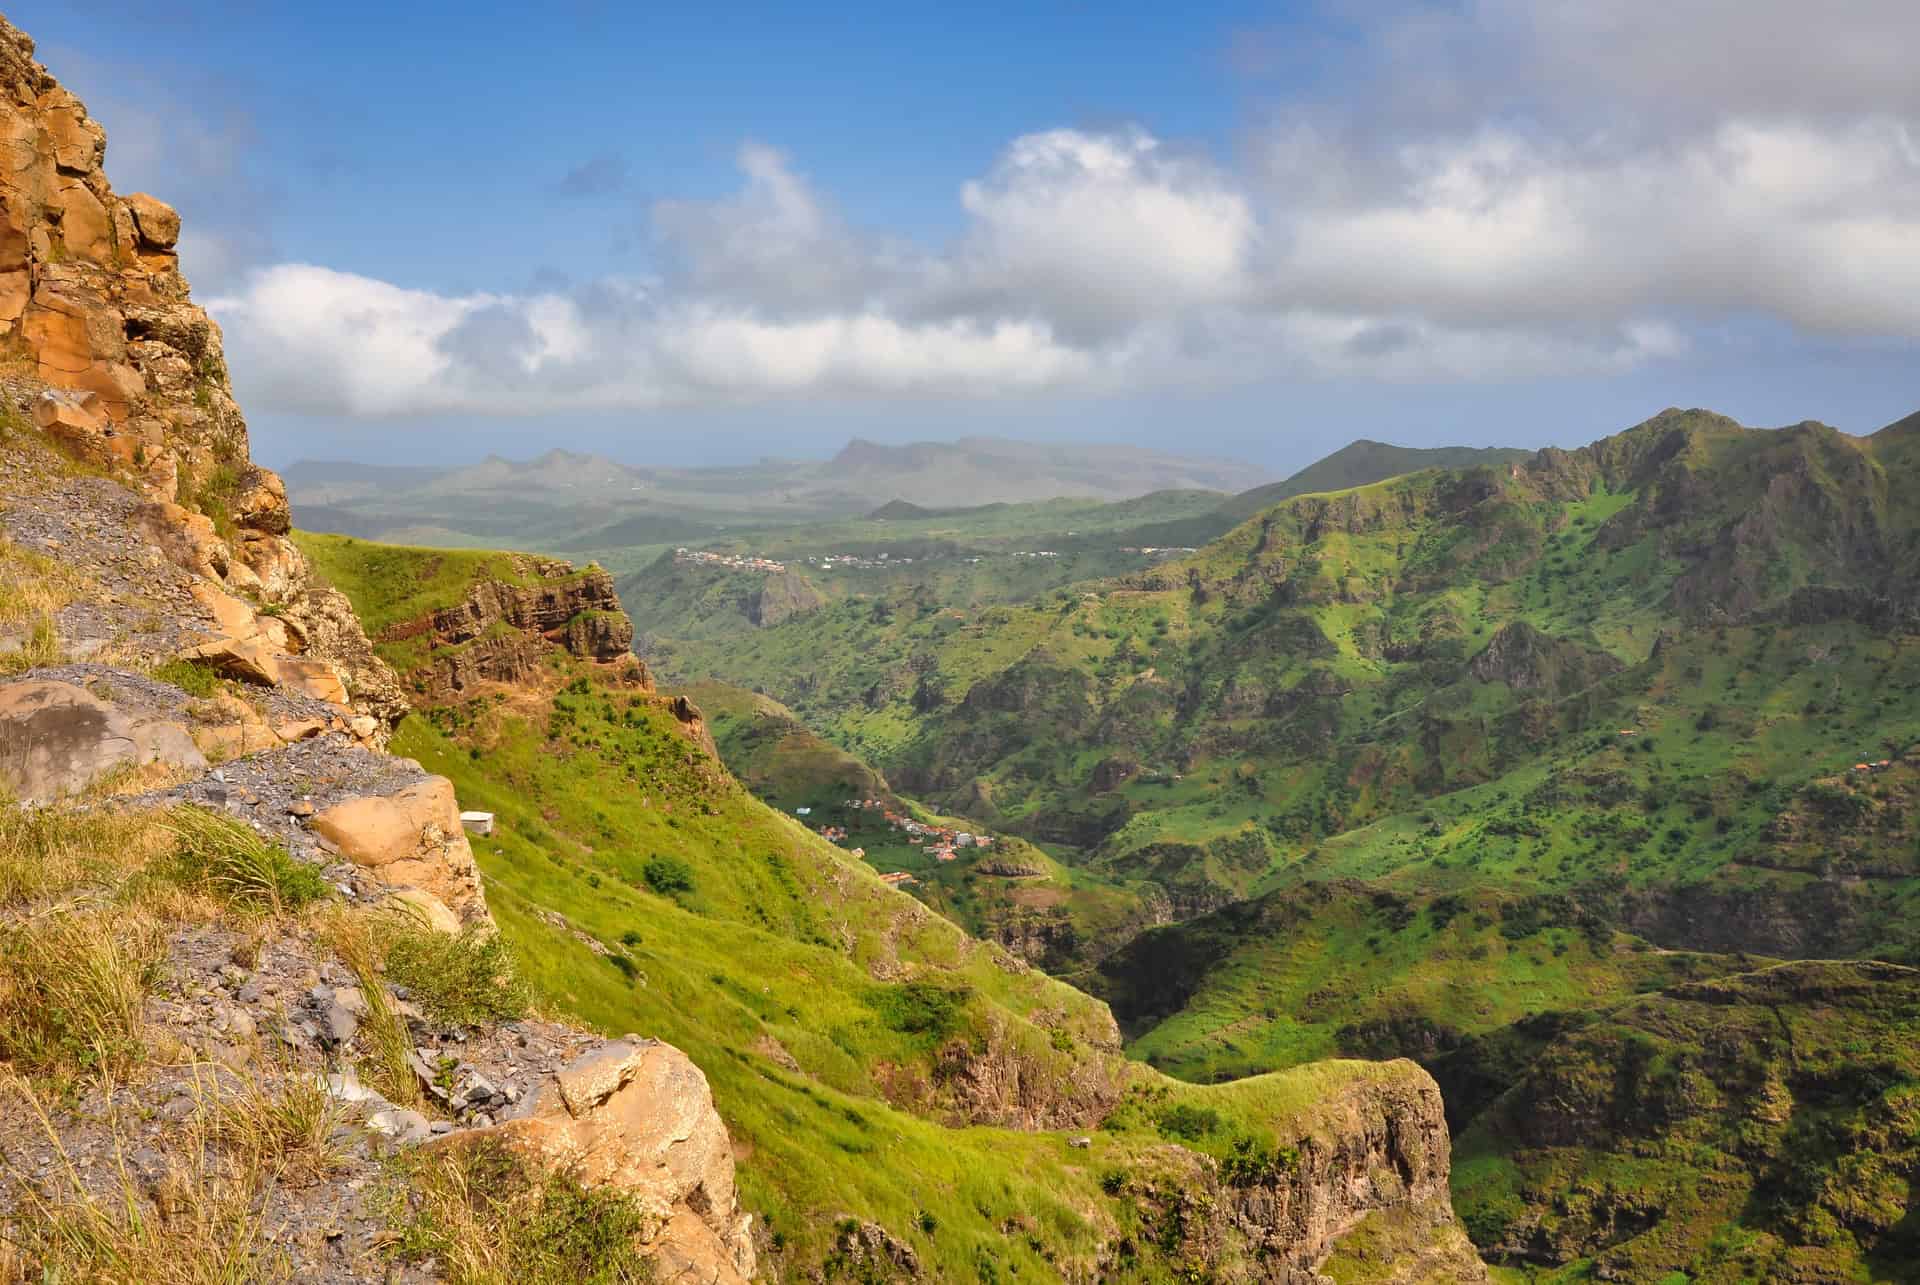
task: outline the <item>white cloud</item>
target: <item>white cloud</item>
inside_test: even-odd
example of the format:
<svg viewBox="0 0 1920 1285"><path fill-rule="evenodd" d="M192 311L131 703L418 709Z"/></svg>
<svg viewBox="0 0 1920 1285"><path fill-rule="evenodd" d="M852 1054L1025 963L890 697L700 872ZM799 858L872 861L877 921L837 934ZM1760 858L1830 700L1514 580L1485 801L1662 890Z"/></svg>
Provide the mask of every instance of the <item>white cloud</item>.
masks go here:
<svg viewBox="0 0 1920 1285"><path fill-rule="evenodd" d="M1367 27L1336 99L1289 103L1247 138L1240 171L1137 130L1049 130L1012 139L986 173L956 185L962 231L941 247L856 227L782 153L751 143L740 150L741 189L722 200L655 203L659 276L536 293L439 295L301 264L265 269L218 303L250 403L363 416L639 408L701 402L911 394L967 396L1267 377L1465 380L1616 372L1686 354L1698 329L1757 320L1824 337L1920 337L1920 94L1894 51L1920 40L1920 7L1857 0L1852 21L1769 0L1590 5L1569 0L1478 0L1456 10L1411 9Z"/></svg>

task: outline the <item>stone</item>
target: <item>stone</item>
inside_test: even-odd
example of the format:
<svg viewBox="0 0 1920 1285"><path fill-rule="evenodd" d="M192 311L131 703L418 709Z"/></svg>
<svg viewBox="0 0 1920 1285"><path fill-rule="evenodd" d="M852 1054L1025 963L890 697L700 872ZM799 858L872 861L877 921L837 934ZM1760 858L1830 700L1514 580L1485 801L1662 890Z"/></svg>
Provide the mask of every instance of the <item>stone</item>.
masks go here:
<svg viewBox="0 0 1920 1285"><path fill-rule="evenodd" d="M135 515L137 529L176 566L207 578L223 580L230 563L228 549L216 534L212 521L204 515L192 512L172 501L158 501L141 507Z"/></svg>
<svg viewBox="0 0 1920 1285"><path fill-rule="evenodd" d="M213 617L218 634L235 639L250 639L259 634L259 623L254 609L245 602L205 581L197 581L189 586L189 592L195 603Z"/></svg>
<svg viewBox="0 0 1920 1285"><path fill-rule="evenodd" d="M452 783L443 777L432 776L388 795L361 796L332 806L309 819L308 826L316 834L331 842L343 856L391 887L417 889L432 896L464 922L489 922L470 845L462 828Z"/></svg>
<svg viewBox="0 0 1920 1285"><path fill-rule="evenodd" d="M276 670L278 685L312 698L337 705L346 705L349 695L344 680L338 671L328 662L314 658L281 656L276 658Z"/></svg>
<svg viewBox="0 0 1920 1285"><path fill-rule="evenodd" d="M660 1220L660 1229L646 1247L673 1280L687 1264L701 1264L694 1278L729 1285L749 1279L755 1269L749 1217L738 1208L731 1140L715 1109L705 1077L678 1048L630 1035L589 1050L553 1074L494 1125L462 1131L433 1145L480 1145L499 1141L541 1168L569 1173L587 1187L609 1186L631 1195L642 1209Z"/></svg>
<svg viewBox="0 0 1920 1285"><path fill-rule="evenodd" d="M223 637L188 649L181 653L182 658L205 664L219 673L243 682L266 686L278 685L281 674L280 661L263 641L253 638Z"/></svg>
<svg viewBox="0 0 1920 1285"><path fill-rule="evenodd" d="M123 198L132 215L142 248L171 251L176 246L181 228L180 217L172 207L146 193L135 193Z"/></svg>
<svg viewBox="0 0 1920 1285"><path fill-rule="evenodd" d="M248 469L241 479L238 489L228 503L236 526L272 535L285 535L291 528L291 514L283 482L277 474L267 469L255 466Z"/></svg>
<svg viewBox="0 0 1920 1285"><path fill-rule="evenodd" d="M400 1146L414 1145L436 1135L433 1125L418 1111L390 1106L370 1113L366 1122L369 1130L387 1137Z"/></svg>
<svg viewBox="0 0 1920 1285"><path fill-rule="evenodd" d="M160 763L196 772L205 770L208 763L183 726L160 719L137 719L72 684L30 679L0 685L0 784L25 802L43 802L79 791L113 768Z"/></svg>

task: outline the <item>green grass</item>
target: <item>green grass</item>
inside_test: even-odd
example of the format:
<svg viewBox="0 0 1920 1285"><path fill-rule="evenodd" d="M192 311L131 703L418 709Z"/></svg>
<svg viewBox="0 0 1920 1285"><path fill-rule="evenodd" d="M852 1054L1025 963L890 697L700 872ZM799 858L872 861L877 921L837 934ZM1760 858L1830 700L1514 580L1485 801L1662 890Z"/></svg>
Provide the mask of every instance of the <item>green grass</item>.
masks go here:
<svg viewBox="0 0 1920 1285"><path fill-rule="evenodd" d="M493 551L412 548L406 546L377 544L343 536L296 531L292 537L320 576L350 597L369 635L377 637L393 626L415 620L436 608L452 606L461 600L468 585L491 579L519 587L552 583L521 567L519 555Z"/></svg>

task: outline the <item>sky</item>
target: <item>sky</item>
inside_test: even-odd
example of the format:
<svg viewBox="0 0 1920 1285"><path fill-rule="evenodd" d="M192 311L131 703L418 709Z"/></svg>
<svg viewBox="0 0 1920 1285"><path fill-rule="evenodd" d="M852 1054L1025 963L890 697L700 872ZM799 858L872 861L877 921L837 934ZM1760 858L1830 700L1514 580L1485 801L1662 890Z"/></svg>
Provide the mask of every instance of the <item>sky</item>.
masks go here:
<svg viewBox="0 0 1920 1285"><path fill-rule="evenodd" d="M565 446L639 463L687 464L829 454L852 435L900 442L985 433L1058 441L1116 441L1239 459L1282 474L1358 436L1418 445L1578 445L1674 406L1708 406L1761 426L1815 419L1864 433L1920 408L1920 86L1907 57L1920 43L1920 7L1907 0L1485 0L1298 3L636 6L605 3L268 5L182 0L158 23L149 5L33 1L5 10L109 132L108 176L180 208L183 268L225 331L230 368L260 456L446 464Z"/></svg>

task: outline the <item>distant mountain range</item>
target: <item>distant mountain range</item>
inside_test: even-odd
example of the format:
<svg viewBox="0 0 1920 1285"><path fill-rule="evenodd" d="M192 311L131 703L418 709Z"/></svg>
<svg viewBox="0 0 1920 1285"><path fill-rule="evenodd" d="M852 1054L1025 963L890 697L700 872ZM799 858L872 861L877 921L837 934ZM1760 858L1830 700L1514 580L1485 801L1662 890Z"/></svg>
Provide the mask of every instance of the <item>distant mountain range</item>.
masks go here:
<svg viewBox="0 0 1920 1285"><path fill-rule="evenodd" d="M987 437L891 446L856 438L828 461L770 459L744 466L675 469L628 466L597 455L554 450L522 462L491 456L475 464L447 470L300 460L284 472L300 525L366 537L458 545L510 543L581 549L699 539L747 526L858 516L895 501L924 507L955 508L1069 497L1112 501L1164 490L1235 490L1262 471L1242 462L1191 457L1127 446L1095 444L1047 445Z"/></svg>

